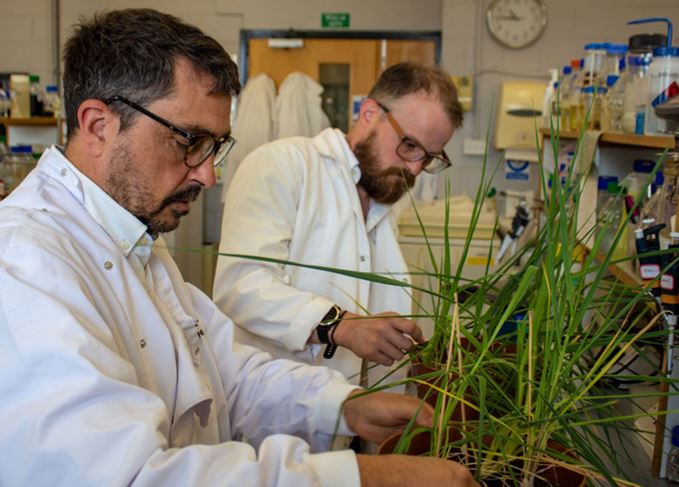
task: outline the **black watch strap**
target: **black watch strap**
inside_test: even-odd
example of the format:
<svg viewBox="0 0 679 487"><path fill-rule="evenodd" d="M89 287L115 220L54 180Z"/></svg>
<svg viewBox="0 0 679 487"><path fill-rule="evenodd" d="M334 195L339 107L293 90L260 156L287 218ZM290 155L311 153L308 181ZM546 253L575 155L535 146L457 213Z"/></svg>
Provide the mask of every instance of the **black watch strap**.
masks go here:
<svg viewBox="0 0 679 487"><path fill-rule="evenodd" d="M324 358L329 359L333 357L337 349L337 345L334 341L333 336L336 328L342 320L345 313L339 306L333 304L333 307L329 310L316 328L319 341L322 343L327 345L323 354Z"/></svg>

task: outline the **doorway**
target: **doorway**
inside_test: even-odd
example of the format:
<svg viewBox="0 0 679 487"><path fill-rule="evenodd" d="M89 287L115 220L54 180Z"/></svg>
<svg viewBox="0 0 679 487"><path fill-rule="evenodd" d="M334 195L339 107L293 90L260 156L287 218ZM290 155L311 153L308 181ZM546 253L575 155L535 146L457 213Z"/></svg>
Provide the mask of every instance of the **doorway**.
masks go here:
<svg viewBox="0 0 679 487"><path fill-rule="evenodd" d="M240 38L240 68L241 82L244 86L249 78L262 73L268 74L278 88L288 74L295 71L304 73L323 86L322 105L332 126L347 132L363 100L383 70L389 66L404 61L418 62L427 65L435 65L440 61L441 43L441 32L355 32L242 30Z"/></svg>

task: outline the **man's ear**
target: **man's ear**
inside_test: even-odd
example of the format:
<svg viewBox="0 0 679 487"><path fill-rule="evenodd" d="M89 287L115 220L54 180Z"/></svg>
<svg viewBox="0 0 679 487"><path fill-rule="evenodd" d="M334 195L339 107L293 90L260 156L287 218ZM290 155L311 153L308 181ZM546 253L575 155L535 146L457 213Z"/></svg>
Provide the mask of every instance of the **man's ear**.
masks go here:
<svg viewBox="0 0 679 487"><path fill-rule="evenodd" d="M360 108L358 120L362 123L366 123L369 125L374 124L376 120L380 117L383 111L377 102L377 101L370 98L367 98L363 100Z"/></svg>
<svg viewBox="0 0 679 487"><path fill-rule="evenodd" d="M119 125L119 119L103 101L94 99L87 99L81 103L77 111L78 129L78 137L90 156L100 156L104 151L107 143L118 133Z"/></svg>

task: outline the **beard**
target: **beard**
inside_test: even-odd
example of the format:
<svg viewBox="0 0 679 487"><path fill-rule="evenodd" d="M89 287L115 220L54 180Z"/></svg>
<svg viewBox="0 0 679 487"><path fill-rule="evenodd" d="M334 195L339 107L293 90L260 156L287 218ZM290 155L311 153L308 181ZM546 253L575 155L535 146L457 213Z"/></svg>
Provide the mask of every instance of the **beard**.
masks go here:
<svg viewBox="0 0 679 487"><path fill-rule="evenodd" d="M358 183L374 201L384 204L394 204L415 184L415 177L407 170L400 167L389 167L379 171L379 159L377 153L376 132L373 131L368 137L356 144L353 151L358 161L361 172L361 177Z"/></svg>
<svg viewBox="0 0 679 487"><path fill-rule="evenodd" d="M169 232L177 228L180 218L188 214L188 210L177 210L169 208L169 216L166 210L170 204L180 201L194 202L202 191L202 186L198 183L193 183L172 193L157 204L152 194L145 186L150 179L138 173L143 164L138 161L135 161L128 147L122 145L114 149L106 180L108 192L111 197L139 220L146 225L149 233L154 237L161 233Z"/></svg>

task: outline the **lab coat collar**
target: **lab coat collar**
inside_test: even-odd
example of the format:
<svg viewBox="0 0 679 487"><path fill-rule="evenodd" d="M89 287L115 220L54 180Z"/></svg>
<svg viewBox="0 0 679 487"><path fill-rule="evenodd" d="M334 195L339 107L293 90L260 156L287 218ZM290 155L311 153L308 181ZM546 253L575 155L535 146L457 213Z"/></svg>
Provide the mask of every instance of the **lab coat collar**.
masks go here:
<svg viewBox="0 0 679 487"><path fill-rule="evenodd" d="M358 184L361 174L359 163L348 143L345 134L338 129L328 128L319 133L313 140L314 146L322 156L332 159L344 165L346 169L350 172L354 184ZM391 206L375 202L374 200L370 199L370 205L367 217L365 220L368 233L384 218L389 214ZM358 205L356 209L358 215L362 218L362 210L360 206L360 202L357 198Z"/></svg>
<svg viewBox="0 0 679 487"><path fill-rule="evenodd" d="M84 206L93 219L107 232L127 258L133 250L145 266L150 256L153 240L147 232L147 227L128 211L120 205L95 183L73 165L65 156L61 147L54 145L45 151L39 163L39 168L55 179L61 182L80 204Z"/></svg>

